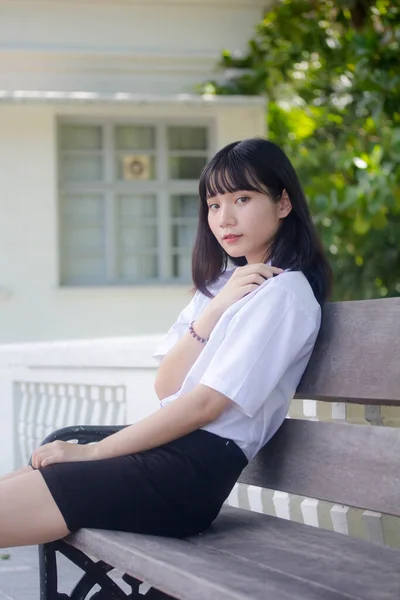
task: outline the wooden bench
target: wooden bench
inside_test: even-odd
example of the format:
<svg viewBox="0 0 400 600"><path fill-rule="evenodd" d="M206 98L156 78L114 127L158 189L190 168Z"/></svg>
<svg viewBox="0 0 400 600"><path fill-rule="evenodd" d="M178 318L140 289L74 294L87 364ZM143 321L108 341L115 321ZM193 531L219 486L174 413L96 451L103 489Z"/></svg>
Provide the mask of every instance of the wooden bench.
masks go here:
<svg viewBox="0 0 400 600"><path fill-rule="evenodd" d="M84 529L63 540L40 547L41 600L84 599L96 583L103 589L92 597L98 600L117 598L175 598L185 600L337 600L400 600L400 550L333 532L246 510L225 506L210 529L203 534L180 540L116 532ZM393 428L286 419L280 430L243 472L241 482L400 517L400 430ZM311 360L297 392L298 398L376 405L400 405L400 298L328 304L324 311L322 329ZM57 593L56 551L63 553L86 572L70 596ZM82 443L94 441L117 430L111 427L74 427L61 430L46 439L78 439ZM125 594L107 574L114 568L122 572L131 592ZM139 595L137 589L142 580L152 586L147 595Z"/></svg>

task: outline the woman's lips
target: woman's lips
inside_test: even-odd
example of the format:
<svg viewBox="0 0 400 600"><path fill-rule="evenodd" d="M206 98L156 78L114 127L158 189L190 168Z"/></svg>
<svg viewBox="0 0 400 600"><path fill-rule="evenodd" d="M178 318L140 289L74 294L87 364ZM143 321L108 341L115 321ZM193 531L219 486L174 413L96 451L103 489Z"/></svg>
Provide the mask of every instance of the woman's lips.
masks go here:
<svg viewBox="0 0 400 600"><path fill-rule="evenodd" d="M229 236L224 236L223 241L230 244L235 242L239 240L242 236L243 235L227 235Z"/></svg>

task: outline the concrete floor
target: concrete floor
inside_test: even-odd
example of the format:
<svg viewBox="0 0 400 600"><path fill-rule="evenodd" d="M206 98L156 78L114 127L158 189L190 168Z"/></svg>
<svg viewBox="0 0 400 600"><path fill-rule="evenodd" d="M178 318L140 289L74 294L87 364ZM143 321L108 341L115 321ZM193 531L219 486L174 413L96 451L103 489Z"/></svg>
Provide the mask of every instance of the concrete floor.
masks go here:
<svg viewBox="0 0 400 600"><path fill-rule="evenodd" d="M40 600L40 595L38 557L38 551L36 546L31 546L0 550L0 557L4 555L10 555L6 560L0 558L0 600ZM59 584L58 591L70 594L75 585L82 575L82 571L67 559L59 554L57 559ZM112 578L127 594L133 590L121 579L122 574L114 572ZM92 590L91 595L100 588L97 587Z"/></svg>
<svg viewBox="0 0 400 600"><path fill-rule="evenodd" d="M5 560L0 558L0 600L39 600L40 596L39 589L38 551L36 546L14 548L7 550L0 550L0 556L9 555L9 559ZM81 572L78 568L63 557L60 557L59 566L60 591L69 593L78 579Z"/></svg>
<svg viewBox="0 0 400 600"><path fill-rule="evenodd" d="M0 557L7 555L6 559L0 558L0 600L40 600L39 569L39 563L37 546L24 546L20 548L0 549ZM58 576L58 591L69 595L83 574L81 570L58 552L57 556ZM122 580L122 574L114 570L111 577L125 593L129 594L133 591L130 586ZM88 598L98 591L100 587L96 586L91 591ZM140 592L145 594L148 588L144 583Z"/></svg>

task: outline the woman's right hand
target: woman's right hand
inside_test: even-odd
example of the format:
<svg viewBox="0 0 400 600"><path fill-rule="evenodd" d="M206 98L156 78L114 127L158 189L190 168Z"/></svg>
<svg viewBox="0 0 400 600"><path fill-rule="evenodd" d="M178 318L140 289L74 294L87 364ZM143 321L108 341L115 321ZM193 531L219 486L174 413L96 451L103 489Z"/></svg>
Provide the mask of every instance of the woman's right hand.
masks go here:
<svg viewBox="0 0 400 600"><path fill-rule="evenodd" d="M255 264L249 264L241 267L237 267L232 275L221 291L213 299L210 304L215 309L217 308L219 312L224 312L232 305L239 300L259 287L264 281L282 273L283 269L276 267L267 265L263 263L257 263Z"/></svg>

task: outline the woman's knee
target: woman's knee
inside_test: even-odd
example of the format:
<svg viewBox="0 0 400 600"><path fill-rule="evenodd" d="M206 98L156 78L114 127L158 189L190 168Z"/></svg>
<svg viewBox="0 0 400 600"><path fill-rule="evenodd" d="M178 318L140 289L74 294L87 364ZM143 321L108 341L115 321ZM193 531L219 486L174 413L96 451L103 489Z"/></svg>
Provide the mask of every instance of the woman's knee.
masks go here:
<svg viewBox="0 0 400 600"><path fill-rule="evenodd" d="M8 547L24 545L34 545L62 538L69 533L67 525L40 472L32 469L16 477L9 478L0 484L0 547Z"/></svg>

